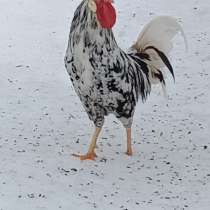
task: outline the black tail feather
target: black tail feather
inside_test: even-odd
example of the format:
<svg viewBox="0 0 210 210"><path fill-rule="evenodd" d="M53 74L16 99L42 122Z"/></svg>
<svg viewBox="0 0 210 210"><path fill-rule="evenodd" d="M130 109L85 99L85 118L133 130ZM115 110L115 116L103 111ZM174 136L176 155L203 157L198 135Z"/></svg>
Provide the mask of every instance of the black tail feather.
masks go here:
<svg viewBox="0 0 210 210"><path fill-rule="evenodd" d="M160 70L157 70L157 73L153 73L153 77L158 78L161 84L162 83L164 85L166 85L165 80L163 74Z"/></svg>
<svg viewBox="0 0 210 210"><path fill-rule="evenodd" d="M173 68L169 60L165 54L161 51L156 48L157 47L151 46L149 46L145 48L145 50L149 49L153 49L159 56L162 60L163 62L169 70L173 77L173 78L175 82L175 78Z"/></svg>

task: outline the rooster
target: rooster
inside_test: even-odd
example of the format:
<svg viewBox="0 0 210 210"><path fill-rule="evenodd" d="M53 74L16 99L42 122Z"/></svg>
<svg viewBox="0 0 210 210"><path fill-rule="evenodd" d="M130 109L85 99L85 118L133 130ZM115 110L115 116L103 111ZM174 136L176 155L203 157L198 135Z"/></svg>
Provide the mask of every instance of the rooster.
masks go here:
<svg viewBox="0 0 210 210"><path fill-rule="evenodd" d="M140 97L144 103L150 93L152 84L160 83L164 90L165 84L165 77L163 71L163 67L167 67L174 79L174 71L167 57L169 52L172 48L172 39L179 31L185 37L181 27L174 18L166 16L157 17L144 27L137 40L130 48L128 52L124 52L118 45L115 39L112 29L116 19L116 15L112 0L83 0L75 11L70 30L69 40L65 58L65 66L69 75L75 90L81 101L91 121L93 121L95 128L88 151L85 155L73 155L83 160L94 160L97 156L95 152L96 142L104 123L104 117L111 113L115 115L121 122L125 128L127 133L127 149L126 154L132 156L131 129L135 108Z"/></svg>

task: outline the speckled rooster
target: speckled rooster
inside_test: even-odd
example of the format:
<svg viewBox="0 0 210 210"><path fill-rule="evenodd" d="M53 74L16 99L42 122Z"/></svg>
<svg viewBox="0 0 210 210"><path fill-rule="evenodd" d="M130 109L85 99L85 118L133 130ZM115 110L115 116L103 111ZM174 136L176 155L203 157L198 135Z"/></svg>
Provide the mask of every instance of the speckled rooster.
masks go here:
<svg viewBox="0 0 210 210"><path fill-rule="evenodd" d="M116 20L116 15L112 0L83 0L75 11L70 30L69 40L65 58L65 65L75 90L81 101L90 119L95 125L95 131L92 137L88 152L84 155L73 155L83 160L89 159L93 160L97 157L95 152L96 142L104 122L105 115L112 113L121 121L127 132L127 155L132 155L131 136L131 129L135 108L140 97L144 102L151 91L151 85L155 83L160 83L164 89L165 81L163 71L163 67L167 67L174 78L173 69L167 57L172 47L172 39L179 31L185 37L182 29L175 19L171 17L165 16L158 17L153 20L143 29L135 43L126 54L118 45L113 34L112 28Z"/></svg>

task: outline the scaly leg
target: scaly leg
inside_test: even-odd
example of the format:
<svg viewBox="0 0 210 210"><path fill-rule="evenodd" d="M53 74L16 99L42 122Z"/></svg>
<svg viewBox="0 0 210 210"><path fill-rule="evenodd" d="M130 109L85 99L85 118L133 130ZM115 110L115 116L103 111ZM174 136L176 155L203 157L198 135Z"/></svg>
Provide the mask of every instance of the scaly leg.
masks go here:
<svg viewBox="0 0 210 210"><path fill-rule="evenodd" d="M101 129L102 128L96 127L95 130L94 135L92 137L91 141L87 154L83 155L82 155L73 154L73 156L81 158L79 159L81 160L94 160L97 156L94 150L95 150L97 139L100 133Z"/></svg>
<svg viewBox="0 0 210 210"><path fill-rule="evenodd" d="M127 134L127 152L125 153L129 156L132 156L133 152L132 152L131 137L131 128L127 128L126 130Z"/></svg>

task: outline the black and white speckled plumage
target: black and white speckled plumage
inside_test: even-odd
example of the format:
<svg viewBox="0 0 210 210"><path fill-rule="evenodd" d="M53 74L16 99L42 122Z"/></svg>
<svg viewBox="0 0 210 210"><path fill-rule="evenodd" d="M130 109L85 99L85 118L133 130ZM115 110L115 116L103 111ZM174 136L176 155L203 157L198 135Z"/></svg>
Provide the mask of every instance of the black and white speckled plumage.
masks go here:
<svg viewBox="0 0 210 210"><path fill-rule="evenodd" d="M119 48L115 40L112 30L106 29L102 29L98 24L95 13L90 10L88 6L88 0L84 0L78 7L75 12L70 31L68 47L66 52L65 61L65 65L76 92L78 95L89 117L97 127L102 127L104 121L104 117L110 113L112 113L122 122L125 127L131 127L133 116L137 102L140 96L144 102L151 90L151 83L150 79L151 75L148 64L144 60L149 61L149 56L147 54L134 52L126 53ZM164 83L164 79L161 72L151 76L159 78L160 82Z"/></svg>

